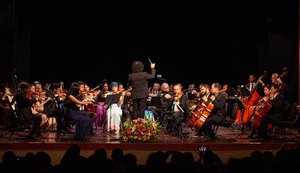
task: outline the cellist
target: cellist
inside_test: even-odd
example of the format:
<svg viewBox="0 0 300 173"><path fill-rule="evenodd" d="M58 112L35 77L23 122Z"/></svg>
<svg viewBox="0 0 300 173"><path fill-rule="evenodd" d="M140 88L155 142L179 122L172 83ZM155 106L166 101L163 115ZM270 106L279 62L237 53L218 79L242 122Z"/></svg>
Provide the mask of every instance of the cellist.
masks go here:
<svg viewBox="0 0 300 173"><path fill-rule="evenodd" d="M286 116L284 113L284 107L285 99L281 93L280 95L280 85L276 84L272 84L270 92L270 103L272 106L272 107L265 117L264 115L261 120L261 125L258 129L258 136L257 141L263 141L267 139L269 137L267 131L268 133L268 128L269 124L273 125L272 124L281 120L283 120L287 117Z"/></svg>
<svg viewBox="0 0 300 173"><path fill-rule="evenodd" d="M250 125L252 128L250 135L249 134L248 138L253 138L256 133L257 133L257 129L260 124L257 123L258 119L259 118L260 118L259 122L261 119L261 117L258 117L260 115L256 115L255 112L262 108L261 107L261 106L270 100L270 96L271 84L270 86L269 84L264 86L264 97L259 100L257 104L250 107L249 110L250 118L249 123L251 123Z"/></svg>

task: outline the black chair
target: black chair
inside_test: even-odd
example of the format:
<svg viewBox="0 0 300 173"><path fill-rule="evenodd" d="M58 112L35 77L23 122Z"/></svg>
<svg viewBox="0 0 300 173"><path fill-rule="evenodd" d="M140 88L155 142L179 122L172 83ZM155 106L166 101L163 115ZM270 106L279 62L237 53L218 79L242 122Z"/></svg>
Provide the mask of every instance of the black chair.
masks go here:
<svg viewBox="0 0 300 173"><path fill-rule="evenodd" d="M284 112L285 118L279 121L272 123L272 128L270 132L271 133L270 136L275 140L285 139L285 136L293 134L292 131L294 127L298 128L295 123L296 117L297 107L297 103L295 103L292 105L288 104L290 103L285 102L285 108ZM298 130L299 132L299 129Z"/></svg>
<svg viewBox="0 0 300 173"><path fill-rule="evenodd" d="M14 136L15 134L19 134L19 132L28 132L30 133L32 129L34 122L33 120L26 117L20 110L17 104L16 106L9 123L10 123L9 128L10 138L11 140L15 140Z"/></svg>
<svg viewBox="0 0 300 173"><path fill-rule="evenodd" d="M166 133L172 134L178 136L180 136L182 140L183 138L184 140L183 128L183 124L185 121L185 119L180 114L179 118L179 122L180 123L176 124L176 117L174 116L174 112L166 112L168 113L164 113L163 115L165 119L165 129Z"/></svg>

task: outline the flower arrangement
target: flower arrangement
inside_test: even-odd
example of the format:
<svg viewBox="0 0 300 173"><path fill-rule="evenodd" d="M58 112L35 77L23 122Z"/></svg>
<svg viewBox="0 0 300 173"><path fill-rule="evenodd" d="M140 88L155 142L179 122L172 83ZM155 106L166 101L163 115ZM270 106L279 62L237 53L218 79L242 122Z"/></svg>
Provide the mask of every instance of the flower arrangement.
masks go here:
<svg viewBox="0 0 300 173"><path fill-rule="evenodd" d="M136 143L153 142L157 142L158 140L158 136L157 138L158 132L159 132L161 127L159 123L156 121L150 121L146 118L136 118L138 119L130 120L132 119L127 119L123 124L123 128L120 132L121 138L120 138L122 142L131 143Z"/></svg>

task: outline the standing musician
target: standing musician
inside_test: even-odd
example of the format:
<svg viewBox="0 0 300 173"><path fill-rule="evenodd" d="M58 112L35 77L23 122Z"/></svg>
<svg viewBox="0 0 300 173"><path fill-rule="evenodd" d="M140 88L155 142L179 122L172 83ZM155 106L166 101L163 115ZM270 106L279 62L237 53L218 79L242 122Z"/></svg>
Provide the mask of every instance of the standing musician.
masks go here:
<svg viewBox="0 0 300 173"><path fill-rule="evenodd" d="M211 94L208 99L214 106L213 110L212 111L206 120L203 125L205 135L210 139L215 139L215 135L212 128L212 125L216 123L221 123L219 122L225 121L225 111L226 99L226 95L223 91L222 93L221 90L222 86L220 85L221 84L216 82L212 84L211 89Z"/></svg>

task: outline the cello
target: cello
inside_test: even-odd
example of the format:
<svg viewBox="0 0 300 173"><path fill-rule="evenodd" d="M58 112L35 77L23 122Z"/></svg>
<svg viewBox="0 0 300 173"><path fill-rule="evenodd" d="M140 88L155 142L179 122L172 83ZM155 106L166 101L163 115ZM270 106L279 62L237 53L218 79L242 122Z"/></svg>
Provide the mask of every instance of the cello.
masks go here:
<svg viewBox="0 0 300 173"><path fill-rule="evenodd" d="M193 113L193 115L190 119L188 123L188 126L191 127L195 127L196 129L200 129L206 120L207 118L210 114L214 107L214 105L209 101L207 104L202 98L198 107L197 107Z"/></svg>
<svg viewBox="0 0 300 173"><path fill-rule="evenodd" d="M203 125L205 122L207 118L211 113L215 106L212 103L210 99L210 97L211 95L208 96L206 95L202 97L201 100L198 105L192 113L193 115L190 119L188 123L188 126L192 128L200 129ZM222 93L226 91L227 89L227 85L224 85L222 89L218 92L221 93ZM207 100L203 98L206 96L207 96Z"/></svg>
<svg viewBox="0 0 300 173"><path fill-rule="evenodd" d="M249 108L254 105L258 103L258 102L261 98L261 97L258 92L257 89L260 84L259 81L255 86L253 90L250 94L250 96L245 96L245 97L241 99L242 104L243 102L244 109L237 109L235 121L235 124L245 124L249 121L250 117ZM262 74L259 79L257 81L263 80L267 78L268 73L265 69L263 76Z"/></svg>
<svg viewBox="0 0 300 173"><path fill-rule="evenodd" d="M253 110L254 111L250 119L249 120L249 121L251 125L250 125L251 127L256 129L260 126L261 122L261 118L264 116L266 116L268 112L269 112L272 107L272 105L269 101L269 99L268 97L265 101L265 99L261 99L258 103Z"/></svg>

